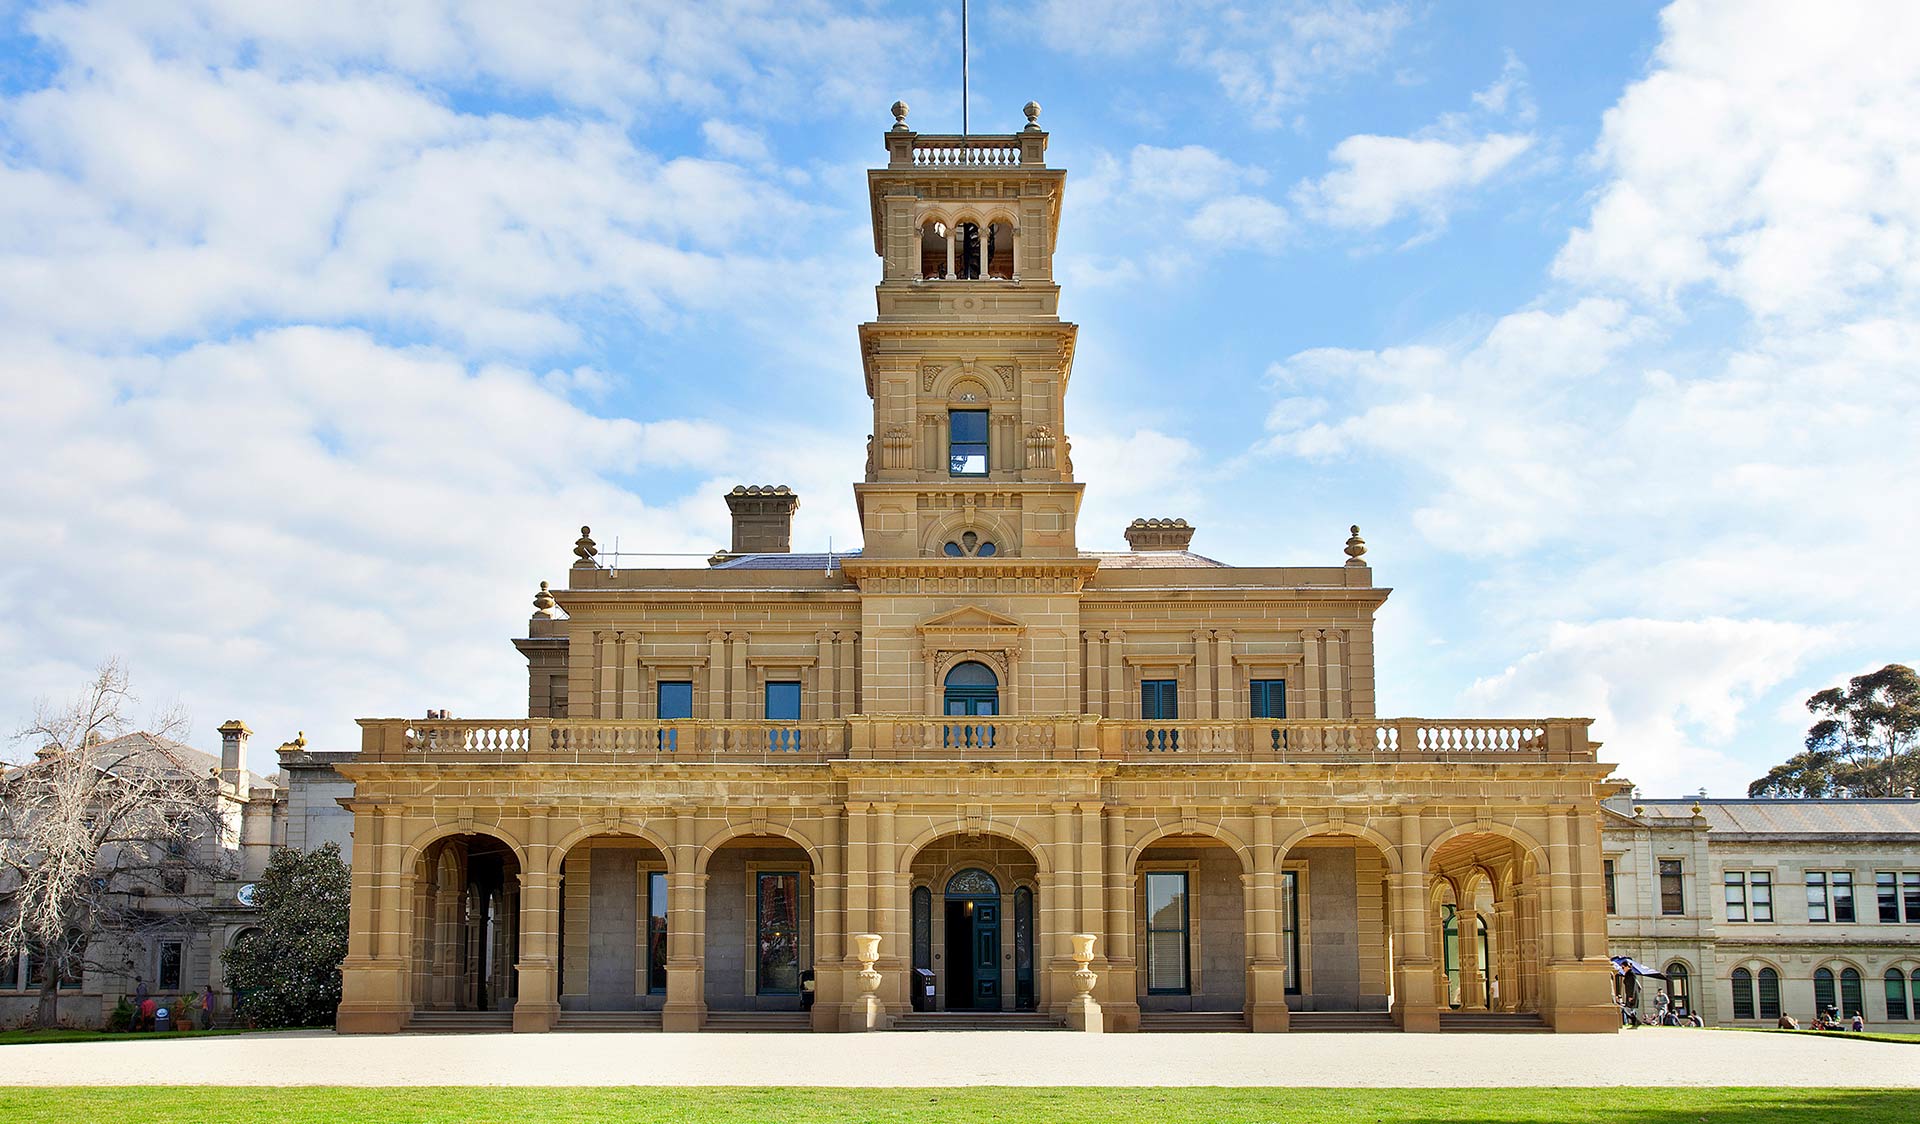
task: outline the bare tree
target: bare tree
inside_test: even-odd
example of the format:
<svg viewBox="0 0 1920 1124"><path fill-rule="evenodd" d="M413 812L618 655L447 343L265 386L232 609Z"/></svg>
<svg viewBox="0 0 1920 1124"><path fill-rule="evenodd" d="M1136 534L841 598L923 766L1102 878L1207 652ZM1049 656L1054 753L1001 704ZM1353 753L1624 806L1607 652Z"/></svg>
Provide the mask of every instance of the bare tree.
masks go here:
<svg viewBox="0 0 1920 1124"><path fill-rule="evenodd" d="M0 957L27 954L38 967L38 1025L57 1026L60 983L89 968L123 973L129 965L124 950L154 931L191 925L202 913L190 893L195 878L220 877L224 854L217 775L200 754L169 737L186 733L184 717L178 711L157 716L150 729L131 733L128 712L135 702L123 666L110 659L76 700L65 706L39 705L34 720L15 736L32 754L20 764L0 768Z"/></svg>

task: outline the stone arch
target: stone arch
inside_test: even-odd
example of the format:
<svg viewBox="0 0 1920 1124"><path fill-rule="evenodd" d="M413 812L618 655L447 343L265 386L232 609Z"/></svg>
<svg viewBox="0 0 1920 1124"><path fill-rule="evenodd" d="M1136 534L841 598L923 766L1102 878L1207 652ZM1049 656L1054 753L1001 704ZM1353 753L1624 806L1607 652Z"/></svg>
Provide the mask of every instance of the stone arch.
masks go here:
<svg viewBox="0 0 1920 1124"><path fill-rule="evenodd" d="M1014 400L1014 395L1003 391L996 391L985 360L970 363L950 360L945 362L930 389L929 394L949 406L958 404L957 399L965 384L977 394L977 402L968 405L984 407L995 401L1006 403Z"/></svg>
<svg viewBox="0 0 1920 1124"><path fill-rule="evenodd" d="M1012 841L1026 850L1033 859L1043 885L1051 880L1053 872L1047 847L1030 833L1014 825L1000 822L976 829L959 820L948 820L929 826L906 844L903 850L901 866L909 869L922 850L935 841L948 836L996 836Z"/></svg>
<svg viewBox="0 0 1920 1124"><path fill-rule="evenodd" d="M418 835L408 844L400 869L410 874L428 849L442 840L459 835L474 835L490 837L506 846L512 854L521 871L529 870L526 844L502 825L468 822L436 823Z"/></svg>
<svg viewBox="0 0 1920 1124"><path fill-rule="evenodd" d="M816 877L822 868L817 844L790 826L771 822L757 823L752 822L726 826L702 843L692 871L687 873L704 875L714 852L732 840L752 836L770 836L783 838L797 845L805 854Z"/></svg>
<svg viewBox="0 0 1920 1124"><path fill-rule="evenodd" d="M964 511L952 513L929 522L923 532L921 551L923 555L936 556L940 554L946 541L957 538L967 530L973 530L996 543L998 556L1014 556L1019 553L1020 543L1016 528L999 516L976 508L971 517Z"/></svg>
<svg viewBox="0 0 1920 1124"><path fill-rule="evenodd" d="M628 820L611 820L587 824L571 832L548 848L549 874L559 875L566 856L574 847L588 839L604 836L630 836L647 843L661 852L670 873L675 873L673 846L654 830Z"/></svg>
<svg viewBox="0 0 1920 1124"><path fill-rule="evenodd" d="M1292 849L1308 839L1323 836L1348 837L1367 841L1380 852L1390 875L1401 873L1398 849L1377 830L1367 826L1345 823L1322 822L1300 828L1281 841L1276 849L1276 860L1283 860Z"/></svg>
<svg viewBox="0 0 1920 1124"><path fill-rule="evenodd" d="M1227 846L1241 862L1243 873L1254 874L1254 862L1251 848L1235 834L1220 826L1196 821L1190 823L1182 822L1161 825L1151 830L1128 850L1127 869L1132 871L1149 847L1170 837L1183 836L1205 836L1216 840Z"/></svg>
<svg viewBox="0 0 1920 1124"><path fill-rule="evenodd" d="M1503 837L1519 846L1524 853L1535 862L1535 871L1539 876L1552 873L1545 846L1528 833L1507 824L1492 821L1484 823L1476 822L1459 824L1444 831L1427 843L1422 852L1422 866L1430 870L1443 847L1454 839L1473 834L1489 834Z"/></svg>
<svg viewBox="0 0 1920 1124"><path fill-rule="evenodd" d="M934 664L934 683L937 689L945 684L948 675L955 667L968 662L981 663L992 671L998 679L1001 693L1002 705L1006 703L1012 671L1004 650L946 650Z"/></svg>

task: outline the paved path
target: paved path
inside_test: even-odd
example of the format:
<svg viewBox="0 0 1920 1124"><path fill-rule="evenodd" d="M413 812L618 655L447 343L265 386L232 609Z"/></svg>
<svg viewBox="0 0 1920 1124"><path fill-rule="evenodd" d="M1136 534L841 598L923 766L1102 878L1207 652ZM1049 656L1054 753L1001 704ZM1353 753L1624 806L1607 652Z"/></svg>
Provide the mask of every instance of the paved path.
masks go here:
<svg viewBox="0 0 1920 1124"><path fill-rule="evenodd" d="M1033 1085L1532 1086L1675 1085L1920 1086L1920 1045L1850 1041L1812 1036L1652 1028L1610 1036L1331 1034L1268 1035L1208 1034L1090 1036L1055 1032L928 1033L855 1035L755 1034L618 1034L337 1036L327 1031L196 1039L0 1046L0 1084L443 1085L697 1085L880 1086Z"/></svg>

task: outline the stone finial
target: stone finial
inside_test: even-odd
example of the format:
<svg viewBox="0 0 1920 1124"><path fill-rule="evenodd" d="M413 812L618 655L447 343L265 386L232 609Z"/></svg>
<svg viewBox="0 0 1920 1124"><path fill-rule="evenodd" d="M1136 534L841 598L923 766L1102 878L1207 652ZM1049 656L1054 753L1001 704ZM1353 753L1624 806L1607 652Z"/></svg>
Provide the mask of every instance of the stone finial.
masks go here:
<svg viewBox="0 0 1920 1124"><path fill-rule="evenodd" d="M895 120L893 129L903 131L907 129L906 119L909 109L908 104L902 100L897 100L890 108Z"/></svg>
<svg viewBox="0 0 1920 1124"><path fill-rule="evenodd" d="M552 619L558 617L557 602L550 592L549 583L541 580L538 592L533 600L533 604L536 610L535 617L540 618Z"/></svg>
<svg viewBox="0 0 1920 1124"><path fill-rule="evenodd" d="M1367 564L1362 560L1367 551L1365 540L1361 537L1358 525L1351 525L1350 530L1350 536L1346 542L1344 550L1348 557L1347 566L1362 566Z"/></svg>
<svg viewBox="0 0 1920 1124"><path fill-rule="evenodd" d="M1027 120L1027 129L1038 130L1039 127L1037 121L1041 111L1041 106L1035 101L1030 101L1022 108Z"/></svg>
<svg viewBox="0 0 1920 1124"><path fill-rule="evenodd" d="M590 527L582 525L580 537L574 545L575 562L572 568L597 568L597 545L591 537Z"/></svg>
<svg viewBox="0 0 1920 1124"><path fill-rule="evenodd" d="M1195 529L1183 519L1153 518L1136 518L1129 524L1124 533L1131 549L1135 551L1183 551L1188 549Z"/></svg>

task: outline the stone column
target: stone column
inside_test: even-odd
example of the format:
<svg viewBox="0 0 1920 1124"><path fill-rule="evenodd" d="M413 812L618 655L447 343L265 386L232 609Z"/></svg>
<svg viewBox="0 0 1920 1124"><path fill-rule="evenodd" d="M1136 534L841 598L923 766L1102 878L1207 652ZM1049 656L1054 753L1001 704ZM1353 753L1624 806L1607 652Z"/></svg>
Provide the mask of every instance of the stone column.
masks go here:
<svg viewBox="0 0 1920 1124"><path fill-rule="evenodd" d="M957 229L955 225L948 225L946 240L946 267L945 278L950 279L957 277L955 262L955 240Z"/></svg>
<svg viewBox="0 0 1920 1124"><path fill-rule="evenodd" d="M1322 701L1321 678L1321 655L1318 630L1302 630L1303 657L1302 668L1302 685L1303 717L1311 719L1326 717Z"/></svg>
<svg viewBox="0 0 1920 1124"><path fill-rule="evenodd" d="M349 947L343 963L343 996L335 1021L340 1033L393 1033L403 1028L411 1009L410 952L397 928L408 920L408 911L398 908L397 899L409 883L400 869L399 823L382 806L368 802L354 802L354 838L361 843L361 859L351 869Z"/></svg>
<svg viewBox="0 0 1920 1124"><path fill-rule="evenodd" d="M729 719L735 722L749 721L756 717L758 712L751 694L751 686L747 662L749 642L747 632L736 631L730 634L732 662Z"/></svg>
<svg viewBox="0 0 1920 1124"><path fill-rule="evenodd" d="M548 808L536 806L528 809L528 868L521 873L521 910L518 973L518 995L513 1011L514 1031L530 1032L547 1031L553 1027L559 1015L556 951L559 909L557 895L559 858L550 844L551 821Z"/></svg>
<svg viewBox="0 0 1920 1124"><path fill-rule="evenodd" d="M1324 679L1326 699L1326 718L1340 719L1348 717L1346 700L1342 633L1337 629L1326 629L1325 634L1325 662Z"/></svg>
<svg viewBox="0 0 1920 1124"><path fill-rule="evenodd" d="M1600 862L1597 820L1571 805L1556 805L1548 811L1551 916L1546 919L1550 936L1550 957L1547 985L1549 1020L1558 1032L1616 1032L1618 1012L1612 1003L1612 982L1602 940L1590 933L1604 925L1604 904L1599 879Z"/></svg>
<svg viewBox="0 0 1920 1124"><path fill-rule="evenodd" d="M1080 880L1078 869L1078 850L1074 844L1074 824L1077 808L1073 802L1053 803L1052 833L1047 847L1053 869L1053 892L1043 897L1044 934L1042 962L1051 980L1049 992L1057 1009L1052 1012L1057 1016L1064 1016L1068 1000L1077 993L1071 975L1074 969L1069 938L1077 929L1079 920Z"/></svg>
<svg viewBox="0 0 1920 1124"><path fill-rule="evenodd" d="M900 867L900 848L897 843L895 805L875 803L871 806L874 823L871 868L871 878L874 889L869 931L881 934L883 938L878 966L885 978L880 990L881 998L888 1007L898 1009L906 1000L906 970L911 947L907 931L910 926L910 904L902 900L906 878Z"/></svg>
<svg viewBox="0 0 1920 1124"><path fill-rule="evenodd" d="M705 908L706 873L697 870L700 850L694 817L684 811L675 817L671 855L667 855L669 908L667 972L668 990L662 1013L664 1031L690 1032L702 1029L706 1012L704 994Z"/></svg>
<svg viewBox="0 0 1920 1124"><path fill-rule="evenodd" d="M1235 672L1232 656L1232 632L1224 629L1214 633L1215 677L1219 699L1218 718L1233 719L1248 717L1247 708L1241 705L1238 696L1238 676Z"/></svg>
<svg viewBox="0 0 1920 1124"><path fill-rule="evenodd" d="M1273 808L1258 804L1252 810L1253 828L1252 869L1246 876L1249 924L1246 940L1250 958L1245 1009L1250 1029L1257 1032L1288 1031L1290 1014L1286 997L1287 961L1291 951L1282 947L1282 916L1279 892L1284 857L1277 848Z"/></svg>
<svg viewBox="0 0 1920 1124"><path fill-rule="evenodd" d="M1140 1022L1137 995L1137 954L1132 911L1133 887L1128 861L1126 809L1109 804L1104 807L1105 846L1106 850L1104 869L1106 953L1108 965L1102 1002L1109 1030L1136 1031Z"/></svg>
<svg viewBox="0 0 1920 1124"><path fill-rule="evenodd" d="M1518 938L1517 913L1511 889L1497 901L1493 926L1494 960L1497 965L1495 976L1497 1010L1511 1012L1518 1009L1518 961L1517 954Z"/></svg>
<svg viewBox="0 0 1920 1124"><path fill-rule="evenodd" d="M815 905L814 966L816 987L812 1018L813 1030L833 1031L842 1029L849 992L845 972L846 856L842 838L842 818L838 810L829 808L819 821L820 861L814 880Z"/></svg>
<svg viewBox="0 0 1920 1124"><path fill-rule="evenodd" d="M620 694L619 717L623 719L637 719L640 715L639 678L639 658L640 634L633 632L620 633L620 670L619 674Z"/></svg>
<svg viewBox="0 0 1920 1124"><path fill-rule="evenodd" d="M1102 650L1102 633L1096 629L1083 632L1086 685L1086 709L1088 713L1103 715L1107 714L1105 698L1105 679L1104 654Z"/></svg>
<svg viewBox="0 0 1920 1124"><path fill-rule="evenodd" d="M613 719L618 717L617 673L619 665L617 633L603 632L595 634L597 667L598 693L595 716L605 719Z"/></svg>
<svg viewBox="0 0 1920 1124"><path fill-rule="evenodd" d="M726 633L716 630L707 633L708 652L706 693L704 711L705 717L711 721L725 720L727 710L727 676L728 662L726 648Z"/></svg>
<svg viewBox="0 0 1920 1124"><path fill-rule="evenodd" d="M1438 1031L1440 1005L1436 998L1436 963L1432 952L1428 922L1427 874L1424 868L1424 835L1420 812L1407 809L1400 814L1400 839L1397 849L1399 872L1392 876L1395 945L1398 962L1395 971L1395 1017L1403 1031Z"/></svg>
<svg viewBox="0 0 1920 1124"><path fill-rule="evenodd" d="M811 687L803 708L802 717L815 721L826 721L836 716L832 697L835 675L833 633L824 629L816 632L816 659Z"/></svg>
<svg viewBox="0 0 1920 1124"><path fill-rule="evenodd" d="M1107 710L1105 716L1111 719L1124 719L1137 716L1132 701L1128 698L1127 682L1124 672L1124 633L1116 628L1106 633L1106 654L1107 662L1106 685Z"/></svg>
<svg viewBox="0 0 1920 1124"><path fill-rule="evenodd" d="M1078 876L1079 886L1079 915L1078 928L1080 932L1104 935L1104 872L1101 823L1102 803L1096 801L1080 803ZM1104 963L1096 966L1103 969Z"/></svg>
<svg viewBox="0 0 1920 1124"><path fill-rule="evenodd" d="M1463 1010L1486 1010L1485 995L1479 980L1480 963L1478 933L1479 915L1471 903L1458 907L1456 914L1456 923L1458 931L1459 969L1461 984L1461 1005Z"/></svg>
<svg viewBox="0 0 1920 1124"><path fill-rule="evenodd" d="M1195 669L1193 718L1204 720L1215 718L1211 635L1205 630L1196 630L1193 635L1194 663Z"/></svg>

